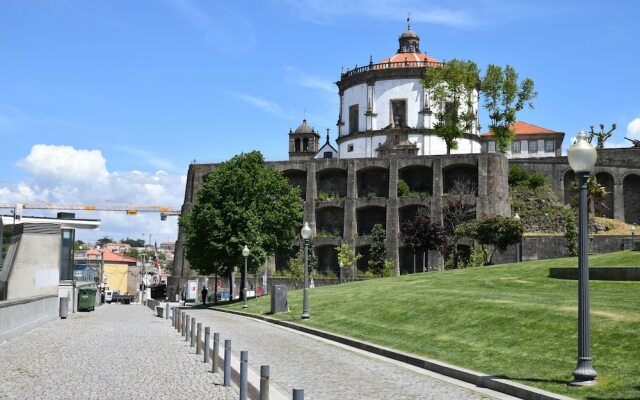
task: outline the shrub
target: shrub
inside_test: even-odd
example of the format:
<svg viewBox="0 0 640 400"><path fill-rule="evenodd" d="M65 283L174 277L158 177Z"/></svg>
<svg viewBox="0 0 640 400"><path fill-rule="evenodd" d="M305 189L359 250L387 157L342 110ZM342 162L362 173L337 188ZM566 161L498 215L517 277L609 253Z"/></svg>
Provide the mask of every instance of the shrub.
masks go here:
<svg viewBox="0 0 640 400"><path fill-rule="evenodd" d="M528 181L527 183L530 188L535 189L539 187L545 186L549 185L545 177L541 174L537 172L535 172L529 176Z"/></svg>
<svg viewBox="0 0 640 400"><path fill-rule="evenodd" d="M398 179L397 186L397 196L402 197L407 197L411 195L411 191L407 183L402 179Z"/></svg>
<svg viewBox="0 0 640 400"><path fill-rule="evenodd" d="M529 174L525 169L518 165L513 165L509 171L508 182L510 186L517 186L525 184L529 178Z"/></svg>
<svg viewBox="0 0 640 400"><path fill-rule="evenodd" d="M384 262L384 267L381 273L381 277L390 277L395 276L395 270L393 264L393 263L390 259L386 259Z"/></svg>

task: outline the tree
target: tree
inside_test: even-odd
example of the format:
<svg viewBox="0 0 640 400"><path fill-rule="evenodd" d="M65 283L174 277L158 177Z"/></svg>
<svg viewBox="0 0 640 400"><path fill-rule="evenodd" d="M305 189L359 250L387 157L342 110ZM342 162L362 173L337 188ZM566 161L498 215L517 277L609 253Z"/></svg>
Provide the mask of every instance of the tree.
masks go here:
<svg viewBox="0 0 640 400"><path fill-rule="evenodd" d="M368 266L371 272L376 275L382 276L385 268L385 261L387 258L386 233L381 224L374 224L371 234L372 243L370 249L370 258L368 262Z"/></svg>
<svg viewBox="0 0 640 400"><path fill-rule="evenodd" d="M430 68L426 70L424 81L424 87L430 91L432 102L435 106L435 114L437 121L434 125L434 133L445 141L448 155L452 149L457 149L457 140L465 134L471 132L475 115L473 111L473 104L475 97L475 90L480 83L478 66L473 62L454 59L445 63L442 67Z"/></svg>
<svg viewBox="0 0 640 400"><path fill-rule="evenodd" d="M120 241L122 242L120 243L127 244L132 247L143 247L145 246L145 242L144 239L132 239L127 237L126 239Z"/></svg>
<svg viewBox="0 0 640 400"><path fill-rule="evenodd" d="M96 246L103 247L107 244L112 243L113 243L113 239L107 236L97 240L96 242Z"/></svg>
<svg viewBox="0 0 640 400"><path fill-rule="evenodd" d="M256 151L235 156L219 166L202 185L189 213L179 221L186 234L186 257L193 267L203 274L229 275L235 267L243 265L241 250L246 244L251 250L248 265L250 271L254 271L266 261L267 257L279 249L286 250L297 235L297 230L303 217L298 188L292 187L284 176L267 166L260 152ZM241 279L241 291L244 287L245 279Z"/></svg>
<svg viewBox="0 0 640 400"><path fill-rule="evenodd" d="M599 183L595 175L591 175L587 180L587 207L590 212L595 215L595 207L598 206L607 209L606 198L609 194L605 187ZM579 201L578 183L576 179L571 183L571 190L573 194L571 201L572 206L577 208Z"/></svg>
<svg viewBox="0 0 640 400"><path fill-rule="evenodd" d="M74 243L74 250L76 251L84 249L87 249L87 247L84 241L80 240L76 240ZM0 257L1 260L3 258L1 257Z"/></svg>
<svg viewBox="0 0 640 400"><path fill-rule="evenodd" d="M511 167L509 171L508 182L510 186L516 186L523 185L527 183L529 179L529 173L521 166L516 164Z"/></svg>
<svg viewBox="0 0 640 400"><path fill-rule="evenodd" d="M129 248L124 251L124 255L130 257L136 258L140 258L140 256L139 251L135 248Z"/></svg>
<svg viewBox="0 0 640 400"><path fill-rule="evenodd" d="M352 270L358 260L362 258L361 254L355 252L355 251L350 244L345 242L335 248L337 252L338 261L341 267L341 272L344 270Z"/></svg>
<svg viewBox="0 0 640 400"><path fill-rule="evenodd" d="M431 220L426 209L420 209L416 215L411 219L402 224L401 229L401 237L404 243L409 245L412 249L414 256L414 273L416 272L415 259L416 253L420 252L425 253L430 250L435 250L442 254L448 246L448 241L444 226L439 222Z"/></svg>
<svg viewBox="0 0 640 400"><path fill-rule="evenodd" d="M506 152L515 136L511 126L516 121L517 113L527 106L534 108L531 100L537 96L532 79L527 78L518 83L518 74L513 67L507 65L503 71L502 67L490 64L481 82L481 89L484 99L484 107L489 113L490 122L489 128L493 135L498 150L502 153Z"/></svg>
<svg viewBox="0 0 640 400"><path fill-rule="evenodd" d="M473 239L482 246L485 254L485 265L491 265L493 262L493 257L496 250L505 251L509 245L520 243L524 232L522 223L511 218L498 215L481 218L478 220L466 222L457 227L456 232L459 236L465 236ZM490 253L484 246L492 246L493 250Z"/></svg>
<svg viewBox="0 0 640 400"><path fill-rule="evenodd" d="M613 122L612 127L609 131L605 132L605 128L604 124L600 124L600 132L595 132L593 125L590 128L590 134L588 140L590 144L594 138L597 138L597 142L596 149L600 149L604 148L604 143L612 136L613 132L618 126Z"/></svg>
<svg viewBox="0 0 640 400"><path fill-rule="evenodd" d="M447 239L446 250L445 252L449 253L453 252L453 262L454 268L458 268L459 256L457 245L458 237L456 233L457 226L465 222L475 219L476 215L476 202L477 190L475 185L468 181L456 180L447 194L443 199L443 219L444 231Z"/></svg>

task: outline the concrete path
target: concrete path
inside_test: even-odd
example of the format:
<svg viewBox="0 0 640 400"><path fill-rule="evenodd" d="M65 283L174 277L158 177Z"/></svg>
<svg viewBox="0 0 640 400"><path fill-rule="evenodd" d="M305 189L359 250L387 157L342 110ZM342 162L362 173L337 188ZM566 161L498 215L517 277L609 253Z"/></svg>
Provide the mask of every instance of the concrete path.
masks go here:
<svg viewBox="0 0 640 400"><path fill-rule="evenodd" d="M290 395L293 388L304 388L305 400L336 399L391 399L395 400L436 399L514 399L509 396L481 388L437 374L380 357L310 335L253 319L209 310L188 310L187 313L212 330L221 334L221 340L232 339L232 352L238 355L241 350L249 351L249 367L258 370L260 365L270 365L270 381L273 388Z"/></svg>
<svg viewBox="0 0 640 400"><path fill-rule="evenodd" d="M171 326L171 321L155 317L149 308L139 305L104 304L93 312L72 314L65 320L57 319L25 334L0 344L0 399L179 399L238 399L237 387L225 388L222 384L222 375L211 373L211 366L202 363L202 356L195 356L195 349L190 347Z"/></svg>

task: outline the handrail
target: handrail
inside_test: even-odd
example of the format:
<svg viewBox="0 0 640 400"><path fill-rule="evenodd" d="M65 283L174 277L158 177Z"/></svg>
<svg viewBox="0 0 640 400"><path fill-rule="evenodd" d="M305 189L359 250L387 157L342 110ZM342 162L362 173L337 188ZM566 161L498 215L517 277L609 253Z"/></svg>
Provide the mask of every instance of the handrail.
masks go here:
<svg viewBox="0 0 640 400"><path fill-rule="evenodd" d="M414 68L441 67L445 64L443 62L427 61L409 61L393 62L387 61L389 62L379 63L375 64L371 63L365 66L359 67L356 66L355 68L346 71L341 74L342 77L350 77L368 71L389 69L398 68Z"/></svg>

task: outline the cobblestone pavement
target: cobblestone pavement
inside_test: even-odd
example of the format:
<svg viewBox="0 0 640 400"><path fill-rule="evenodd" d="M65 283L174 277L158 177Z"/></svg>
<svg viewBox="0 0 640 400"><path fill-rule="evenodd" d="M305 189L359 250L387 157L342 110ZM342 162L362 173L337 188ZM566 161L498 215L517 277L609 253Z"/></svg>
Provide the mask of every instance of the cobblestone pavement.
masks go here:
<svg viewBox="0 0 640 400"><path fill-rule="evenodd" d="M189 314L204 325L211 327L211 332L219 332L222 340L232 339L232 352L237 355L242 350L249 351L249 367L258 370L260 365L270 365L270 383L282 392L290 394L293 388L304 388L306 400L335 399L394 399L440 399L512 399L512 397L483 389L456 380L357 350L322 339L261 321L209 310L188 310Z"/></svg>
<svg viewBox="0 0 640 400"><path fill-rule="evenodd" d="M20 336L0 344L0 399L179 399L238 399L238 391L236 387L225 388L222 384L222 375L210 373L211 366L202 362L202 356L195 356L195 349L184 342L168 320L154 317L151 310L138 304L125 305L115 304L104 304L93 312L70 314L66 320L57 319Z"/></svg>

